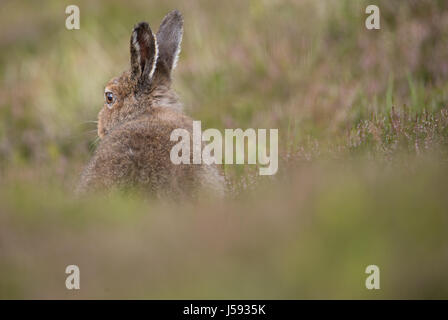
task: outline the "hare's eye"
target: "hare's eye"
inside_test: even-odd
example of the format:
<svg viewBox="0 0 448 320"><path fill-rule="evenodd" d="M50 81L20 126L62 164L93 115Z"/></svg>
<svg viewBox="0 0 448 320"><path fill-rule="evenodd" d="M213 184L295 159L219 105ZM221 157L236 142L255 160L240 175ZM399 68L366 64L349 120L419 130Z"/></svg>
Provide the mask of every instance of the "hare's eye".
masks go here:
<svg viewBox="0 0 448 320"><path fill-rule="evenodd" d="M106 102L109 108L111 108L113 103L114 103L115 99L115 98L112 92L106 92L105 95Z"/></svg>

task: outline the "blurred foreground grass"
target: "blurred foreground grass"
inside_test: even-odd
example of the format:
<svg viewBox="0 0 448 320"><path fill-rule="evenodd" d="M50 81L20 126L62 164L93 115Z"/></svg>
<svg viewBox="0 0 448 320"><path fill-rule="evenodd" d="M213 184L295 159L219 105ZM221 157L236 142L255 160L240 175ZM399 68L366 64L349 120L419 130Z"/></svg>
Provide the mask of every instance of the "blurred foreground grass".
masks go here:
<svg viewBox="0 0 448 320"><path fill-rule="evenodd" d="M448 198L446 198L448 166L429 159L419 159L405 168L395 165L386 168L374 162L324 163L305 165L285 179L242 199L221 205L215 203L185 204L181 207L175 204L145 202L116 195L103 198L73 199L59 189L42 188L41 184L31 185L18 181L0 189L1 212L0 219L1 261L0 294L2 298L311 298L444 298L448 295L446 267L448 239L446 235ZM364 289L365 269L370 263L381 267L381 290L372 292ZM65 266L76 263L81 269L81 290L74 292L65 289Z"/></svg>
<svg viewBox="0 0 448 320"><path fill-rule="evenodd" d="M448 4L444 1L235 1L190 1L186 3L171 1L127 1L77 2L81 10L81 30L65 30L65 1L45 1L45 5L30 1L3 1L0 13L0 218L0 298L448 298L448 196L448 108ZM221 204L207 202L175 204L115 195L77 199L71 194L80 171L94 150L96 113L102 105L104 83L127 68L129 32L136 21L147 20L155 30L166 11L179 8L185 16L184 44L174 82L188 114L203 121L203 128L279 128L280 168L275 177L258 177L253 166L227 166L230 196ZM375 2L381 9L381 31L369 31L364 28L365 6ZM65 266L76 263L81 269L81 290L76 292L65 290ZM381 291L366 291L364 268L373 263L381 268Z"/></svg>

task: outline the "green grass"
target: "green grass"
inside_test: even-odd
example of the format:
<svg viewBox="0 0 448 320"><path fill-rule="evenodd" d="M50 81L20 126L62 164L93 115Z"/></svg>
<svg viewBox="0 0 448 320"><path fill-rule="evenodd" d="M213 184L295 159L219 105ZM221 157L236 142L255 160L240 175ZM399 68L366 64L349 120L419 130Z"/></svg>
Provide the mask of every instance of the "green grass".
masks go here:
<svg viewBox="0 0 448 320"><path fill-rule="evenodd" d="M408 298L447 298L447 244L448 59L446 18L448 7L445 1L424 1L406 2L374 1L381 9L381 31L368 31L364 26L364 9L372 1L193 1L186 3L171 1L78 1L81 12L81 30L65 30L65 4L59 1L45 1L45 11L33 1L5 1L0 12L0 208L0 298ZM279 128L279 173L272 177L259 177L254 166L226 166L225 170L229 183L229 197L221 204L207 202L174 204L118 194L75 198L72 194L81 170L96 147L95 119L102 104L104 83L128 67L130 30L137 21L147 20L155 31L165 13L174 8L181 10L186 20L182 50L173 85L184 103L186 112L209 128ZM81 269L81 290L75 293L65 289L65 266L76 263ZM381 291L365 290L365 268L374 263L381 269Z"/></svg>

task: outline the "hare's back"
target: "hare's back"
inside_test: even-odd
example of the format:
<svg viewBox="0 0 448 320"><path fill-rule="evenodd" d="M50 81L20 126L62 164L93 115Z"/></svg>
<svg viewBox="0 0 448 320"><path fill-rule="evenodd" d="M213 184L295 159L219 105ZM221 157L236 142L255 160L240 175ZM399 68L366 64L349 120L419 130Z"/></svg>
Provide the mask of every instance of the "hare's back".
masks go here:
<svg viewBox="0 0 448 320"><path fill-rule="evenodd" d="M130 121L114 130L106 137L103 145L122 162L126 162L128 170L122 174L133 184L146 187L154 191L163 189L173 191L177 190L181 192L189 189L193 189L198 184L201 177L198 174L198 167L190 165L177 165L173 164L170 158L170 151L178 141L170 141L171 132L175 129L182 128L191 132L192 126L192 120L176 111L164 110L154 110L155 112L148 113L135 120Z"/></svg>

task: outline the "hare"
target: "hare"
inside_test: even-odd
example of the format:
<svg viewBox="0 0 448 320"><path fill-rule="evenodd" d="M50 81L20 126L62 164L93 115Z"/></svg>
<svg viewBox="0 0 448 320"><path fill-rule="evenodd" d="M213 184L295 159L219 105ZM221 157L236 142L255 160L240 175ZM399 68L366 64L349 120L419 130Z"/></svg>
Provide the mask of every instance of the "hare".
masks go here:
<svg viewBox="0 0 448 320"><path fill-rule="evenodd" d="M98 115L98 132L100 142L94 156L84 170L77 191L82 192L101 190L136 188L157 197L163 195L195 197L201 191L209 191L216 196L224 195L224 178L216 165L200 164L173 164L170 159L170 150L177 141L170 141L170 133L177 128L182 128L192 132L193 120L184 114L177 96L171 89L171 74L177 63L183 32L183 18L179 11L175 10L165 16L155 36L146 22L136 24L131 35L130 44L130 69L108 82L105 88L105 103Z"/></svg>

